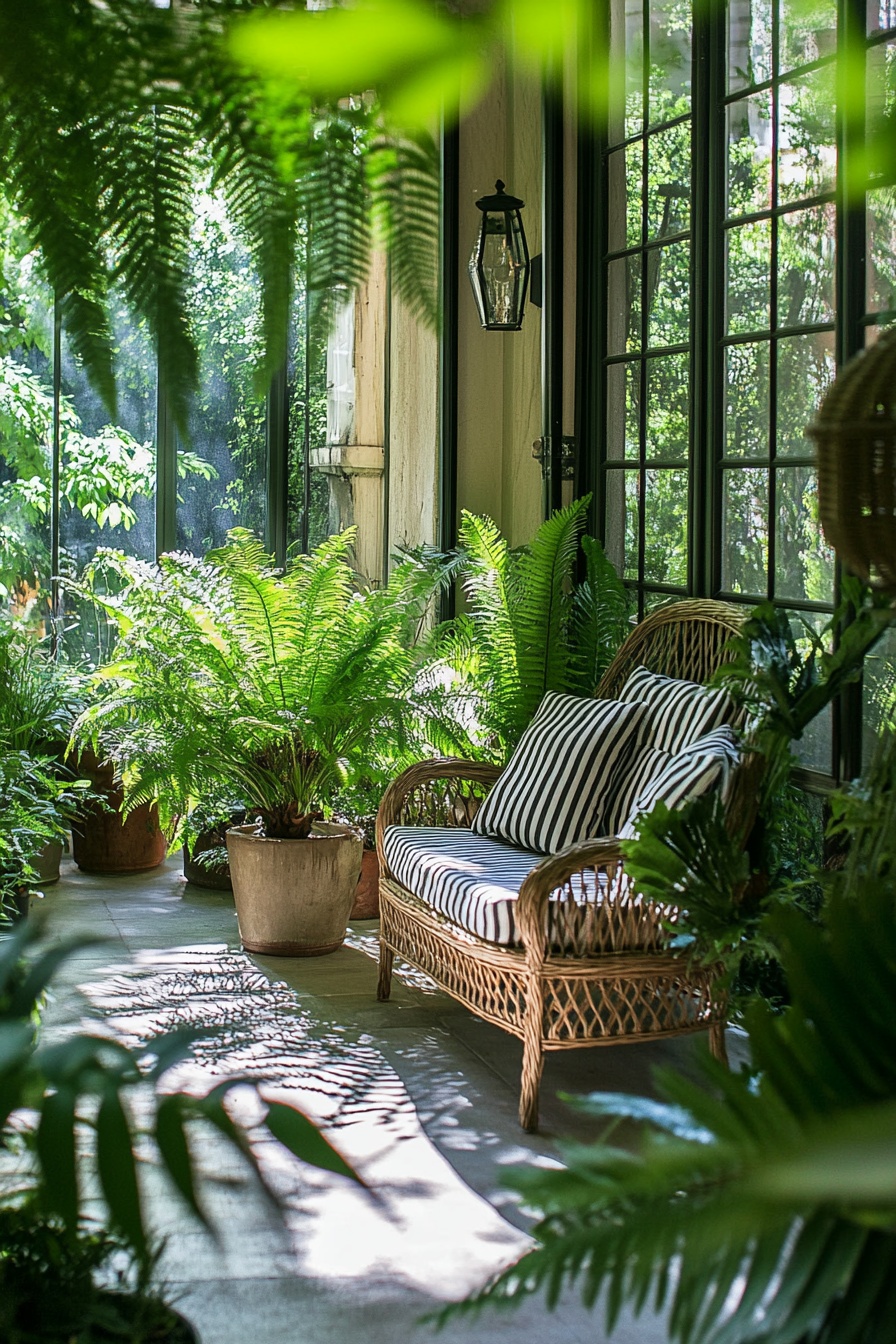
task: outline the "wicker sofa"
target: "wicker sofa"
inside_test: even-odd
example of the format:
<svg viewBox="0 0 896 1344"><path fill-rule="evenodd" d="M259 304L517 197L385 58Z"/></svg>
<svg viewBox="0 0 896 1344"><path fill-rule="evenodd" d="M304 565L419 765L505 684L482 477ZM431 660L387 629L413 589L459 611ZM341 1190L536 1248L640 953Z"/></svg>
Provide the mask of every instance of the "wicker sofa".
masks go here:
<svg viewBox="0 0 896 1344"><path fill-rule="evenodd" d="M515 936L511 946L456 923L409 888L417 883L396 874L391 828L467 828L501 772L492 765L440 758L415 765L396 778L383 797L377 820L381 923L378 998L388 999L395 954L431 975L441 988L482 1018L520 1037L523 1047L519 1121L526 1131L537 1128L539 1088L545 1052L625 1041L651 1040L708 1028L712 1052L724 1059L725 1000L706 971L685 971L681 959L668 950L666 926L676 915L675 905L658 906L633 896L622 874L619 839L606 835L574 844L535 863L512 896ZM654 611L632 630L596 691L596 699L616 699L634 668L644 667L667 676L703 683L726 659L726 645L743 618L737 608L713 601L681 601ZM730 823L745 835L756 782L748 763L737 767L728 794Z"/></svg>

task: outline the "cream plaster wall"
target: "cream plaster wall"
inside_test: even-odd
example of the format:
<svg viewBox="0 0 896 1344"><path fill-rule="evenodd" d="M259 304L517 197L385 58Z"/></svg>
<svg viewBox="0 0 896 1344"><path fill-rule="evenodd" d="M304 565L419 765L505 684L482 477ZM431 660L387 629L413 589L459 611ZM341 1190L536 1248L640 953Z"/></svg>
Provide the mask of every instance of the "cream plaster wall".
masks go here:
<svg viewBox="0 0 896 1344"><path fill-rule="evenodd" d="M393 297L390 345L391 385L388 476L388 543L391 552L399 545L435 544L437 538L438 488L438 345L436 333L424 327Z"/></svg>
<svg viewBox="0 0 896 1344"><path fill-rule="evenodd" d="M458 507L490 514L516 545L529 537L541 518L541 469L531 456L532 443L541 433L540 352L540 311L528 303L521 332L506 333L484 332L479 324L466 269L481 217L474 203L479 196L493 193L496 179L505 181L508 191L527 202L523 217L531 254L540 251L541 151L540 102L537 86L504 73L496 81L487 99L460 125L460 217L458 421Z"/></svg>

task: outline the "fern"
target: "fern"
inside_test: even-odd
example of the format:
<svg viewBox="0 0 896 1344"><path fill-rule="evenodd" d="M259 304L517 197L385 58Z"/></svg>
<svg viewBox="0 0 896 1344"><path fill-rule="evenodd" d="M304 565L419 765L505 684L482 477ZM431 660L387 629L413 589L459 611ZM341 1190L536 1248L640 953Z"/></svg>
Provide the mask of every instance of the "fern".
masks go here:
<svg viewBox="0 0 896 1344"><path fill-rule="evenodd" d="M114 621L120 635L111 659L94 674L94 702L75 727L76 741L95 745L117 762L124 782L126 809L148 800L158 801L166 824L175 834L189 809L206 796L240 797L275 826L277 817L307 818L317 809L328 808L338 787L384 760L407 752L426 708L426 697L414 695L415 656L401 638L424 600L419 575L401 568L384 590L361 595L354 589L348 557L354 533L329 538L314 553L291 560L284 572L276 571L258 539L237 530L228 545L200 560L190 555L166 554L155 567L114 552L102 552L80 593L93 599Z"/></svg>
<svg viewBox="0 0 896 1344"><path fill-rule="evenodd" d="M587 583L576 589L573 577L589 499L585 498L557 512L540 527L530 545L513 552L492 520L464 512L460 532L459 566L470 611L434 634L430 656L434 668L450 668L464 714L478 719L481 732L464 725L458 739L476 744L475 753L505 761L532 718L546 691L589 693L595 689L587 671L608 663L626 630L626 591L596 542L587 542Z"/></svg>

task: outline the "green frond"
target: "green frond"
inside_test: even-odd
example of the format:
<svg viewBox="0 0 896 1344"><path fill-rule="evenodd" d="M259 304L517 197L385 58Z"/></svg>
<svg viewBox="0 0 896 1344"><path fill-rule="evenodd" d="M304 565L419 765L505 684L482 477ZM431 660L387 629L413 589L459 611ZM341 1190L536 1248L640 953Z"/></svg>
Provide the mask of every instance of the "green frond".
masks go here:
<svg viewBox="0 0 896 1344"><path fill-rule="evenodd" d="M574 653L572 672L574 688L582 694L592 694L613 656L628 632L632 607L631 596L599 542L585 534L581 540L585 561L585 577L574 593L572 607L571 637Z"/></svg>
<svg viewBox="0 0 896 1344"><path fill-rule="evenodd" d="M431 137L421 132L414 136L384 137L374 142L365 158L367 177L370 186L374 233L389 252L392 265L391 272L396 291L411 313L433 327L437 320L438 262L437 240L432 225L440 210L438 150Z"/></svg>

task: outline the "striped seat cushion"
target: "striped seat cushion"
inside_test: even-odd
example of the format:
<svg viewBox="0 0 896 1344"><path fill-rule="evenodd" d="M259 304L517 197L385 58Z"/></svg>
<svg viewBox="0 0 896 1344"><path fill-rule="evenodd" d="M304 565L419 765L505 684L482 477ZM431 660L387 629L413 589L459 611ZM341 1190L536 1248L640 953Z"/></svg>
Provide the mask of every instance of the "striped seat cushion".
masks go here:
<svg viewBox="0 0 896 1344"><path fill-rule="evenodd" d="M605 802L612 794L614 777L635 746L646 709L640 704L582 698L548 691L508 763L474 819L472 832L543 854L552 854L580 840L606 833L604 820Z"/></svg>
<svg viewBox="0 0 896 1344"><path fill-rule="evenodd" d="M647 749L644 754L645 771L640 788L632 792L627 804L628 812L617 832L622 839L637 836L639 816L651 811L659 801L673 810L714 789L720 789L723 799L727 798L733 770L740 760L736 736L730 726L722 726L673 754L657 753L655 749ZM666 756L662 762L657 759L660 755Z"/></svg>
<svg viewBox="0 0 896 1344"><path fill-rule="evenodd" d="M738 723L738 710L726 691L706 688L690 681L673 678L638 667L631 673L624 686L620 698L624 702L636 702L646 707L646 717L642 732L642 744L673 754L722 725Z"/></svg>
<svg viewBox="0 0 896 1344"><path fill-rule="evenodd" d="M390 826L384 834L384 853L389 870L399 883L453 923L486 940L506 946L519 946L520 939L515 917L516 899L523 880L541 860L542 856L460 828ZM577 901L594 903L597 886L593 872L572 878L572 891Z"/></svg>

